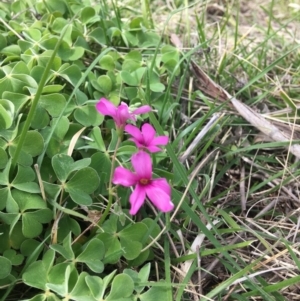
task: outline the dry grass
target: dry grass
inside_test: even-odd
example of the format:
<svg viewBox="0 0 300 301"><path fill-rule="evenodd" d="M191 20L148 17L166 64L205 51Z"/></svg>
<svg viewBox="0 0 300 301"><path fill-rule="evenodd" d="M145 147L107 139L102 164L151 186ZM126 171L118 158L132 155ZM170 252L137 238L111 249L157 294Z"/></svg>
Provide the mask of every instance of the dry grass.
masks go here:
<svg viewBox="0 0 300 301"><path fill-rule="evenodd" d="M209 77L219 84L228 98L224 99L202 80L202 87L197 80L197 74L191 72L182 99L182 104L197 90L203 91L207 98L205 102L201 96L195 98L194 111L208 112L207 102L220 106L224 100L232 104L225 107L218 113L227 115L234 125L226 124L215 141L216 148L210 147L201 159L196 156L184 157L188 169L210 173L211 184L218 178L217 164L228 163L224 153L228 144L237 148L244 148L244 152L236 152L238 164L231 165L219 180L214 190L207 193L202 200L212 221L217 223L222 219L219 239L224 247L245 243L245 247L237 247L230 253L233 259L245 267L254 263L250 273L239 277L224 288L228 294L221 300L235 300L230 293L242 294L248 290L243 286L244 280L260 278L259 283L265 282L267 287L299 275L299 229L300 223L299 206L300 202L298 162L300 153L291 148L293 140L300 138L300 130L297 111L299 107L299 69L295 61L299 62L300 24L299 19L300 1L241 0L237 1L197 1L187 9L178 10L180 1L170 0L156 0L151 2L152 16L156 31L168 36L176 33L183 45L183 49L192 48L201 43L197 18L202 20L203 32L210 48L209 61L202 58L193 57ZM199 256L199 249L206 250L214 247L202 233L198 233L192 220L177 232L183 242L173 250L181 249L177 257L189 254L198 254L197 261L199 272L194 273L185 290L187 300L198 300L204 295L210 300L208 296L217 286L225 282L233 276L220 255ZM278 296L279 300L300 300L300 284L294 283L278 288ZM181 264L173 265L173 281L182 283L193 261L187 260ZM289 143L269 149L262 143L272 141L286 141ZM192 172L192 176L199 181L199 195L204 187L203 177ZM258 292L255 297L247 296L245 300L268 300ZM230 96L240 92L237 100L240 106L240 110L235 106ZM273 63L288 49L293 49L277 64ZM210 229L211 225L199 210L199 217ZM250 118L245 117L245 108L251 108L252 112ZM255 116L266 123L259 125L254 122ZM284 136L278 139L273 137L276 132ZM197 119L197 115L186 119L190 122ZM183 104L182 114L188 115ZM179 92L174 88L174 96ZM189 125L185 122L181 128ZM186 250L186 245L190 246L190 250ZM241 89L248 93L240 93ZM185 5L191 4L185 0Z"/></svg>

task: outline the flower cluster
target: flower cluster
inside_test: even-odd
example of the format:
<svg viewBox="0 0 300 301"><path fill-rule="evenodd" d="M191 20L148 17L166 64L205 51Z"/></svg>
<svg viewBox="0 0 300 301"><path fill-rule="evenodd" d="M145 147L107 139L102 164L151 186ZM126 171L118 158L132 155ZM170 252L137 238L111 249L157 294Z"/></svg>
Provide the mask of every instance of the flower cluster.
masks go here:
<svg viewBox="0 0 300 301"><path fill-rule="evenodd" d="M131 112L127 104L122 102L117 108L109 101L102 97L96 106L99 113L112 117L115 123L117 131L122 132L124 131L132 137L128 140L134 141L139 151L131 156L131 162L134 170L133 172L123 167L117 167L114 172L112 182L117 185L121 185L127 187L135 186L129 200L131 205L130 214L135 215L144 203L147 197L157 208L163 212L169 212L175 207L171 200L171 187L165 178L154 179L152 175L152 162L149 153L159 152L161 150L159 146L168 144L168 136L157 136L154 128L149 123L145 123L140 129L132 124L127 124L128 120L136 121L136 115L146 113L152 110L150 106L143 106Z"/></svg>

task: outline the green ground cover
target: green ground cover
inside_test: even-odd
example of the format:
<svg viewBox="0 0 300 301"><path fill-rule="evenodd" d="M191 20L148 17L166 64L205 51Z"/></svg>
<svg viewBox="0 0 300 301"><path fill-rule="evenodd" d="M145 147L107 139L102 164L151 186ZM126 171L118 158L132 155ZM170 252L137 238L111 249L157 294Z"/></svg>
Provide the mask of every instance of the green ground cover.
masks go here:
<svg viewBox="0 0 300 301"><path fill-rule="evenodd" d="M0 1L0 300L152 301L165 300L298 300L300 295L299 227L299 187L300 129L298 123L299 96L299 1L231 1L145 0L137 1L43 0Z"/></svg>

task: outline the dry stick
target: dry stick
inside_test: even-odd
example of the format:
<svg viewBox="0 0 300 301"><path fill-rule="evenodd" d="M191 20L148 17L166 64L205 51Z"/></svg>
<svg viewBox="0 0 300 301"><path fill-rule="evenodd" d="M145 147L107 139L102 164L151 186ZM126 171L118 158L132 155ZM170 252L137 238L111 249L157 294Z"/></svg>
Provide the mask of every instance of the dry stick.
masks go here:
<svg viewBox="0 0 300 301"><path fill-rule="evenodd" d="M209 95L217 99L224 101L229 101L244 119L245 119L255 127L274 141L281 142L290 142L288 147L289 151L293 154L298 158L300 158L300 145L296 144L292 145L292 133L283 132L277 127L267 120L261 115L256 112L248 106L242 103L213 81L206 74L196 63L192 61L192 70L196 76L200 83L198 88Z"/></svg>
<svg viewBox="0 0 300 301"><path fill-rule="evenodd" d="M46 202L46 197L43 183L39 169L39 168L38 164L34 164L34 166L38 180L41 192L42 197L45 202Z"/></svg>

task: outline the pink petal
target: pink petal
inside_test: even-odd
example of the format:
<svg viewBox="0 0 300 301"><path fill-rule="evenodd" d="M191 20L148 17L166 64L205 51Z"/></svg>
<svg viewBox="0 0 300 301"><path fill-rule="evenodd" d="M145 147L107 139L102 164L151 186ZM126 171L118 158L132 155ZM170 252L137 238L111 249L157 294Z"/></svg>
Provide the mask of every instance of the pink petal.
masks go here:
<svg viewBox="0 0 300 301"><path fill-rule="evenodd" d="M118 106L116 116L115 121L118 127L126 126L125 125L127 120L129 119L133 119L132 115L129 113L129 109L127 105L128 104L126 104L122 102L121 105Z"/></svg>
<svg viewBox="0 0 300 301"><path fill-rule="evenodd" d="M137 184L134 191L132 193L129 200L131 205L131 208L129 212L131 215L135 215L140 208L143 204L145 200L146 194L145 187L139 184Z"/></svg>
<svg viewBox="0 0 300 301"><path fill-rule="evenodd" d="M174 207L174 205L171 201L170 197L171 193L171 189L166 179L162 178L163 179L157 179L152 181L152 183L146 186L145 185L146 193L147 195L150 200L159 210L163 212L167 212L171 211Z"/></svg>
<svg viewBox="0 0 300 301"><path fill-rule="evenodd" d="M152 180L151 184L158 187L164 191L164 192L170 196L171 196L171 188L168 182L165 178L160 178Z"/></svg>
<svg viewBox="0 0 300 301"><path fill-rule="evenodd" d="M132 113L136 115L140 114L144 114L150 112L152 110L150 106L146 105L145 106L141 106L141 107L133 111Z"/></svg>
<svg viewBox="0 0 300 301"><path fill-rule="evenodd" d="M132 164L135 171L138 179L149 179L149 181L152 177L152 163L151 158L149 154L143 151L139 151L139 152L133 155L131 159Z"/></svg>
<svg viewBox="0 0 300 301"><path fill-rule="evenodd" d="M157 136L159 137L155 137L152 142L153 145L167 145L169 140L169 137L167 136Z"/></svg>
<svg viewBox="0 0 300 301"><path fill-rule="evenodd" d="M96 105L96 109L103 115L107 115L112 117L116 116L117 109L111 102L104 98L101 98L99 102Z"/></svg>
<svg viewBox="0 0 300 301"><path fill-rule="evenodd" d="M136 140L141 143L143 142L143 137L140 130L135 126L130 124L129 124L125 126L125 132L129 133L134 139L132 139L135 143L135 139Z"/></svg>
<svg viewBox="0 0 300 301"><path fill-rule="evenodd" d="M117 167L114 172L113 178L112 182L117 185L118 184L123 186L128 187L132 186L136 184L138 180L136 175L130 171L122 167Z"/></svg>
<svg viewBox="0 0 300 301"><path fill-rule="evenodd" d="M142 134L144 138L145 144L145 146L149 145L152 141L154 138L156 133L154 128L148 123L145 123L142 127Z"/></svg>
<svg viewBox="0 0 300 301"><path fill-rule="evenodd" d="M160 148L154 145L149 145L151 146L147 146L148 151L152 153L160 152L162 150Z"/></svg>

